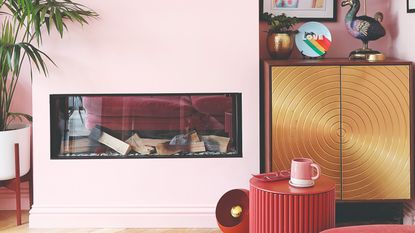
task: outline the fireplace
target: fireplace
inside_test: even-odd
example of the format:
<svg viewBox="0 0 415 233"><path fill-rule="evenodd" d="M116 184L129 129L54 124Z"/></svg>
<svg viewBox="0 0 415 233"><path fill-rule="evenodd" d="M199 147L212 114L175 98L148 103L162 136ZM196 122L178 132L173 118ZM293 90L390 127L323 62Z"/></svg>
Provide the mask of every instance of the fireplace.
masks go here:
<svg viewBox="0 0 415 233"><path fill-rule="evenodd" d="M51 143L51 159L75 159L86 158L91 159L114 158L206 158L229 157L241 157L241 93L216 93L178 94L120 94L50 95Z"/></svg>

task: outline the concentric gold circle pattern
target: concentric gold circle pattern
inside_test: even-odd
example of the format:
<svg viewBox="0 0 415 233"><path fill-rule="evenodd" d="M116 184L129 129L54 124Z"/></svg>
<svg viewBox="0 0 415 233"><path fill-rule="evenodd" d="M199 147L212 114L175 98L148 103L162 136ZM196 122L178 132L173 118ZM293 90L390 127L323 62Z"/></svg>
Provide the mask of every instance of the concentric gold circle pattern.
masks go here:
<svg viewBox="0 0 415 233"><path fill-rule="evenodd" d="M343 200L351 200L386 199L410 199L410 158L409 83L409 66L351 66L342 68L341 80L342 84L342 128L344 132L342 139Z"/></svg>
<svg viewBox="0 0 415 233"><path fill-rule="evenodd" d="M337 196L340 198L341 171L340 158L340 146L341 140L339 136L341 131L340 122L340 66L334 66L316 67L314 66L292 66L288 67L272 67L272 82L271 86L272 98L272 171L276 170L289 169L292 159L296 157L307 157L312 159L321 166L323 174L330 177L336 181Z"/></svg>
<svg viewBox="0 0 415 233"><path fill-rule="evenodd" d="M349 200L390 199L410 199L410 119L409 66L388 66L288 66L272 68L271 93L272 99L271 114L272 170L290 169L291 159L298 157L307 157L312 159L322 167L322 173L336 181L337 199Z"/></svg>

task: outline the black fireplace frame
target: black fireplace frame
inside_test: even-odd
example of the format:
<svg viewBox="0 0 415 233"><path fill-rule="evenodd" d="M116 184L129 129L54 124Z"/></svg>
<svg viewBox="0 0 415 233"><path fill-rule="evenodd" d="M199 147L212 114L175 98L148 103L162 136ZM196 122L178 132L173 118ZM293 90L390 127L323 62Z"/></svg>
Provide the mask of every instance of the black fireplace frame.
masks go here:
<svg viewBox="0 0 415 233"><path fill-rule="evenodd" d="M242 92L207 92L205 93L140 93L136 94L130 93L113 93L109 94L107 93L101 94L102 93L86 94L82 93L68 94L50 94L49 99L50 123L49 127L50 137L50 159L53 160L92 159L180 159L187 158L191 159L196 158L203 158L207 159L214 158L243 158L242 143ZM233 114L233 122L232 120L235 135L234 146L236 149L237 153L231 154L219 153L221 154L187 155L183 154L177 155L118 155L114 156L110 155L103 156L89 155L84 155L80 156L78 155L72 156L57 154L54 145L57 143L53 143L57 140L52 126L56 124L55 120L55 116L57 108L52 104L55 98L64 98L74 96L180 96L182 95L200 96L205 95L229 95L233 97L233 107L232 112L237 114Z"/></svg>

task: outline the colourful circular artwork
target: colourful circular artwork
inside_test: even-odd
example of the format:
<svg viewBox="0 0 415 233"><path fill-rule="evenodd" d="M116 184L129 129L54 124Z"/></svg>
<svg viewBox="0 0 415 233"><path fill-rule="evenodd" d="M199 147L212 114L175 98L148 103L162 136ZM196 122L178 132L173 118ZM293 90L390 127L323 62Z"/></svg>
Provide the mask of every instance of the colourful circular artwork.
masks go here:
<svg viewBox="0 0 415 233"><path fill-rule="evenodd" d="M298 29L299 31L295 38L296 45L298 49L304 56L313 57L319 57L325 55L329 49L332 41L331 33L326 26L320 23L316 22L309 22L304 24Z"/></svg>

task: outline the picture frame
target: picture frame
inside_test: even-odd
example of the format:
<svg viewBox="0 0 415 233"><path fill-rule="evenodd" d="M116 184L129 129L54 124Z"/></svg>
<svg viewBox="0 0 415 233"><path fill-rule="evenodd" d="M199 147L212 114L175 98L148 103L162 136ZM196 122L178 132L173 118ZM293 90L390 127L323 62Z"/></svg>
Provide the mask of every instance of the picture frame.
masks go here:
<svg viewBox="0 0 415 233"><path fill-rule="evenodd" d="M303 21L329 21L333 22L337 21L337 0L260 0L260 13L264 13L267 12L276 15L283 13L287 15L287 16L296 17ZM415 1L415 0L407 0L410 1Z"/></svg>
<svg viewBox="0 0 415 233"><path fill-rule="evenodd" d="M415 13L415 0L407 0L407 13Z"/></svg>

